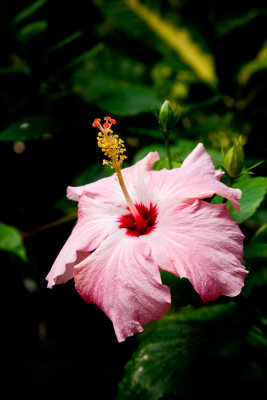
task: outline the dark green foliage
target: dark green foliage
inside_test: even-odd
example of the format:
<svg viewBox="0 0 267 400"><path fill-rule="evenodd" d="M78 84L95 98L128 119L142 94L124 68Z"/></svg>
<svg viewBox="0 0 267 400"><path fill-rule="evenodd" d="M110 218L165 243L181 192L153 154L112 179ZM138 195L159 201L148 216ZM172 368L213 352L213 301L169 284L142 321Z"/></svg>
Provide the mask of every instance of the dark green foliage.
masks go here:
<svg viewBox="0 0 267 400"><path fill-rule="evenodd" d="M256 347L266 352L266 341L257 330L249 331L245 321L245 313L236 306L233 301L226 305L211 305L196 309L185 309L179 313L167 315L155 324L151 330L140 339L139 347L127 364L125 370L125 375L119 386L116 400L139 398L149 400L163 399L168 392L176 393L177 399L181 396L202 395L210 396L217 390L216 385L228 375L234 374L238 380L241 371L234 371L234 365L227 365L230 360L240 356L243 352L249 352L251 347ZM224 395L230 388L230 382L225 382L218 395ZM223 365L227 366L228 371L224 371L218 363L218 357ZM236 387L232 386L232 391L236 394ZM209 380L214 375L215 381Z"/></svg>
<svg viewBox="0 0 267 400"><path fill-rule="evenodd" d="M0 258L3 272L2 285L5 297L4 307L10 316L3 326L7 334L8 360L5 367L9 389L20 387L20 393L39 398L55 395L62 398L72 393L90 398L150 400L172 400L193 397L266 397L267 357L267 237L266 166L267 52L266 41L267 7L265 1L244 2L237 6L231 1L156 0L100 0L68 2L59 0L3 0L0 6L0 29L2 40L0 68L1 95L0 148L1 186L0 231ZM97 150L96 133L91 126L94 119L108 114L117 121L116 130L125 141L128 157L126 166L138 161L150 151L158 151L162 159L155 164L155 170L170 167L159 120L159 109L166 99L179 112L179 119L168 133L172 165L178 168L199 141L203 142L217 169L226 170L222 182L242 190L241 209L237 212L226 202L230 212L244 233L244 263L249 271L241 294L235 299L221 298L211 304L203 304L189 281L161 271L162 282L171 288L172 308L162 319L146 325L144 332L118 345L110 321L97 308L84 302L75 291L73 281L48 292L45 277L75 223L76 203L66 200L66 186L88 184L113 172L102 166L101 153ZM242 171L229 177L224 156L239 138L246 155ZM207 201L222 203L222 198L215 196Z"/></svg>
<svg viewBox="0 0 267 400"><path fill-rule="evenodd" d="M9 142L24 141L22 142L32 139L39 139L43 137L51 135L56 132L60 129L59 123L56 119L49 115L42 115L40 116L35 116L25 117L19 121L12 124L2 131L0 135L0 141L11 141Z"/></svg>

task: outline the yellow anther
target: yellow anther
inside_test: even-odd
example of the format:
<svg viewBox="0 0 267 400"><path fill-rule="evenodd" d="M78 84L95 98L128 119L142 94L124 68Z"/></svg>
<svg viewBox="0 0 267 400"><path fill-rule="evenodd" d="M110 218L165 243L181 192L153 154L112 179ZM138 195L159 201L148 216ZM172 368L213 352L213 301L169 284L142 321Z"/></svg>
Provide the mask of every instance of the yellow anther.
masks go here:
<svg viewBox="0 0 267 400"><path fill-rule="evenodd" d="M98 145L101 149L105 156L109 158L109 160L103 159L103 165L109 165L111 169L115 169L120 186L133 216L136 221L141 221L142 218L131 198L125 185L123 177L121 171L121 166L123 162L128 157L123 153L127 150L125 148L124 141L116 134L114 135L110 127L117 122L109 117L105 117L105 122L103 126L102 126L98 117L93 123L93 127L98 127L100 130L97 137Z"/></svg>
<svg viewBox="0 0 267 400"><path fill-rule="evenodd" d="M100 126L101 132L98 133L97 141L98 139L98 145L101 149L105 156L107 156L111 161L104 160L104 165L109 165L116 169L116 165L119 165L121 167L123 160L127 158L127 156L123 154L126 150L124 146L124 141L118 138L118 135L113 135L113 131L108 128L102 130Z"/></svg>

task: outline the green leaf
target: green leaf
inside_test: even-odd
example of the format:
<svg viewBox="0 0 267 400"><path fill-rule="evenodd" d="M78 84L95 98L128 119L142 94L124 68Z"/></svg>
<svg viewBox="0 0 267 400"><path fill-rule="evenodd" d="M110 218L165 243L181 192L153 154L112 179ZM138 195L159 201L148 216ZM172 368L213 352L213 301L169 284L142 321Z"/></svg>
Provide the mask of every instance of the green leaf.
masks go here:
<svg viewBox="0 0 267 400"><path fill-rule="evenodd" d="M252 222L258 225L259 224L267 224L267 209L261 208L255 212L255 213L251 219L250 217L251 222Z"/></svg>
<svg viewBox="0 0 267 400"><path fill-rule="evenodd" d="M32 3L28 6L23 9L17 14L13 20L13 23L16 24L24 20L29 17L41 8L47 1L48 0L39 0Z"/></svg>
<svg viewBox="0 0 267 400"><path fill-rule="evenodd" d="M0 141L23 141L31 139L38 139L44 135L48 134L52 134L58 129L59 123L56 119L48 115L41 115L39 116L32 116L26 117L12 124L2 131L0 133Z"/></svg>
<svg viewBox="0 0 267 400"><path fill-rule="evenodd" d="M267 283L267 267L258 267L252 269L246 279L246 283L244 289L245 293L250 293L252 289L256 286L265 286ZM253 262L258 261L262 261L259 259L255 260L257 259L254 258Z"/></svg>
<svg viewBox="0 0 267 400"><path fill-rule="evenodd" d="M247 259L256 259L267 258L267 224L265 224L260 227L256 232L250 241L250 242L244 249L244 258Z"/></svg>
<svg viewBox="0 0 267 400"><path fill-rule="evenodd" d="M19 57L14 55L12 58L11 63L9 66L4 67L0 68L0 73L1 75L10 74L19 74L28 75L28 77L31 73L30 69L26 61L23 60Z"/></svg>
<svg viewBox="0 0 267 400"><path fill-rule="evenodd" d="M181 162L185 160L185 159L196 147L198 143L198 141L194 140L183 139L179 139L175 145L171 146L172 154L173 158L177 159L177 161ZM220 167L222 163L222 157L220 152L216 150L210 148L206 146L205 149L207 152L211 157L215 167L216 168Z"/></svg>
<svg viewBox="0 0 267 400"><path fill-rule="evenodd" d="M202 326L182 323L179 321L171 320L163 322L160 327L149 335L149 341L144 341L126 367L126 376L120 384L117 400L124 399L147 399L156 400L161 398L166 393L174 392L178 379L177 372L180 376L188 368L198 348L202 341Z"/></svg>
<svg viewBox="0 0 267 400"><path fill-rule="evenodd" d="M71 183L72 186L81 186L98 180L106 177L105 169L101 163L93 164L74 179ZM70 200L64 195L54 204L54 208L60 210L63 214L67 215L75 213L77 210L77 203ZM113 171L109 168L113 172Z"/></svg>
<svg viewBox="0 0 267 400"><path fill-rule="evenodd" d="M213 336L215 332L220 330L220 324L232 315L236 306L230 303L226 306L222 305L207 306L197 310L190 310L182 314L178 314L166 315L155 323L152 329L148 331L138 348L130 360L126 365L124 378L119 384L116 400L157 400L162 398L165 394L175 392L184 382L185 375L199 351L206 342L209 336Z"/></svg>
<svg viewBox="0 0 267 400"><path fill-rule="evenodd" d="M160 170L164 168L166 169L170 169L168 157L163 157L165 158L162 158L155 163L153 169L156 170ZM179 168L181 165L181 163L174 160L172 160L172 167L175 168Z"/></svg>
<svg viewBox="0 0 267 400"><path fill-rule="evenodd" d="M203 110L208 109L213 105L217 103L221 103L223 100L223 96L221 95L216 94L216 95L206 100L201 101L196 103L189 103L188 105L183 107L181 113L181 118L188 116L189 116L194 113ZM220 116L223 120L229 118L229 113L228 113L224 115L226 116ZM209 118L209 117L210 116L206 117Z"/></svg>
<svg viewBox="0 0 267 400"><path fill-rule="evenodd" d="M267 243L267 224L264 224L257 230L252 238L250 243Z"/></svg>
<svg viewBox="0 0 267 400"><path fill-rule="evenodd" d="M147 136L152 138L158 140L158 139L163 140L163 136L161 131L159 130L161 129L144 129L133 127L129 127L129 132L134 135Z"/></svg>
<svg viewBox="0 0 267 400"><path fill-rule="evenodd" d="M173 168L179 168L184 160L194 149L197 145L197 142L193 140L183 139L179 139L176 143L170 146L170 148L173 164ZM150 152L156 151L159 153L160 159L155 165L154 169L159 170L163 168L169 168L167 159L165 146L163 144L155 143L146 146L140 149L135 155L133 161L135 163L143 158ZM206 150L212 158L215 166L220 165L222 160L220 152L207 148ZM163 141L163 134L162 136L162 143Z"/></svg>
<svg viewBox="0 0 267 400"><path fill-rule="evenodd" d="M18 256L24 261L28 260L27 259L25 247L24 248L21 234L18 229L12 226L10 226L0 222L0 250L2 250L14 253Z"/></svg>
<svg viewBox="0 0 267 400"><path fill-rule="evenodd" d="M237 74L237 79L239 83L244 85L248 82L252 75L260 71L267 69L267 41L265 41L262 47L256 57L256 58L243 65L240 69Z"/></svg>
<svg viewBox="0 0 267 400"><path fill-rule="evenodd" d="M264 198L267 192L267 178L263 177L252 177L248 175L243 175L233 184L233 188L239 188L242 192L242 196L240 200L240 212L235 211L233 207L227 201L228 208L231 214L233 219L239 223L243 222L252 216L260 205Z"/></svg>
<svg viewBox="0 0 267 400"><path fill-rule="evenodd" d="M186 278L180 278L166 271L160 270L161 278L164 285L168 286L171 292L171 296L172 302L170 311L175 310L180 311L182 307L190 305L199 305L199 301L200 299L198 293L194 289L190 281Z"/></svg>
<svg viewBox="0 0 267 400"><path fill-rule="evenodd" d="M187 26L180 26L180 24L175 24L169 19L163 19L160 13L158 13L151 7L138 0L127 0L119 1L118 0L106 2L100 1L98 4L104 14L116 21L117 24L127 30L129 34L142 40L149 40L149 45L159 48L159 41L162 45L162 47L170 49L176 53L183 62L192 69L199 79L213 86L217 86L217 80L213 56L207 49L207 46L203 46L205 40L201 40L202 44L200 47L200 40L201 34L199 31L194 35L198 38L193 37L192 33Z"/></svg>
<svg viewBox="0 0 267 400"><path fill-rule="evenodd" d="M242 170L241 174L254 174L254 172L251 172L251 170L257 167L266 161L265 159L263 160L262 160L252 164L253 165L248 166L244 166L243 170Z"/></svg>
<svg viewBox="0 0 267 400"><path fill-rule="evenodd" d="M255 349L261 352L261 354L267 355L267 339L256 331L251 330L248 335L247 340L250 345L251 346Z"/></svg>
<svg viewBox="0 0 267 400"><path fill-rule="evenodd" d="M89 168L84 171L78 176L76 177L72 183L73 186L80 186L85 185L89 183L94 182L105 177L106 175L102 164L100 163L93 163Z"/></svg>
<svg viewBox="0 0 267 400"><path fill-rule="evenodd" d="M196 146L196 143L197 142L185 139L181 139L175 144L170 146L170 149L174 168L180 167L181 163L186 157ZM150 152L156 151L159 153L160 159L155 166L155 169L159 169L167 167L167 163L166 152L165 146L163 144L155 143L156 144L151 144L144 147L139 150L135 155L133 162L135 163L143 158ZM163 141L163 134L162 137L162 143Z"/></svg>
<svg viewBox="0 0 267 400"><path fill-rule="evenodd" d="M104 44L100 42L97 45L90 49L84 52L75 58L70 62L67 64L65 68L71 68L78 65L79 64L81 64L87 61L95 56L105 48ZM65 40L69 39L68 40L68 42L70 41L70 37Z"/></svg>
<svg viewBox="0 0 267 400"><path fill-rule="evenodd" d="M108 68L106 57L102 57L103 59L102 63L95 60L94 71L89 73L83 58L78 61L85 64L75 71L72 77L73 85L73 90L87 102L96 104L99 108L111 114L122 116L133 116L142 113L151 112L152 109L157 110L160 108L161 102L154 89L139 82L129 82L127 79L132 76L127 72L126 76L116 76L119 68L123 69L120 61L118 65L111 68L112 72L108 73L103 69Z"/></svg>
<svg viewBox="0 0 267 400"><path fill-rule="evenodd" d="M60 49L65 46L77 39L83 36L83 32L79 31L76 32L68 36L59 42L57 43L52 47L48 50L49 53L57 50Z"/></svg>
<svg viewBox="0 0 267 400"><path fill-rule="evenodd" d="M18 39L21 41L27 40L32 37L42 33L43 32L48 28L48 24L47 21L43 20L39 20L28 24L26 25L22 28L20 30L18 33Z"/></svg>
<svg viewBox="0 0 267 400"><path fill-rule="evenodd" d="M247 259L263 258L267 258L267 243L251 243L244 248L244 258Z"/></svg>
<svg viewBox="0 0 267 400"><path fill-rule="evenodd" d="M193 151L197 144L198 143L194 140L183 139L179 139L175 145L176 146L171 146L172 153L173 152L175 152L175 156L180 160L178 161L182 161Z"/></svg>
<svg viewBox="0 0 267 400"><path fill-rule="evenodd" d="M67 198L66 196L63 196L59 199L58 199L54 205L55 210L60 210L65 216L76 213L77 211L77 203L75 203Z"/></svg>
<svg viewBox="0 0 267 400"><path fill-rule="evenodd" d="M134 155L133 162L134 164L144 158L150 152L158 151L160 158L162 158L166 157L166 153L165 146L160 144L150 144L152 145L148 145L142 148Z"/></svg>
<svg viewBox="0 0 267 400"><path fill-rule="evenodd" d="M95 101L96 105L100 108L111 114L122 116L133 116L142 113L150 112L152 108L159 108L161 103L159 99L156 95L153 89L143 86L130 86L127 88L120 88L118 87L113 90L108 92L102 97L102 96Z"/></svg>
<svg viewBox="0 0 267 400"><path fill-rule="evenodd" d="M255 9L249 9L249 10L238 15L234 15L229 18L220 21L219 20L215 26L217 35L222 36L230 34L233 30L240 28L249 23L258 16L258 11L255 7Z"/></svg>

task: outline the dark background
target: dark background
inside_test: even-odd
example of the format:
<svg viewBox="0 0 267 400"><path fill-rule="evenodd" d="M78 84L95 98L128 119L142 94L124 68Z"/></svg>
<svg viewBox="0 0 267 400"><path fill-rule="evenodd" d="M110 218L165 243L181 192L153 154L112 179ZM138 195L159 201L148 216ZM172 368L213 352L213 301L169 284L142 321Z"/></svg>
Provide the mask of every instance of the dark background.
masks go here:
<svg viewBox="0 0 267 400"><path fill-rule="evenodd" d="M38 122L36 139L32 138L2 141L0 147L1 189L0 221L27 232L56 220L67 214L66 208L74 209L75 204L64 202L66 187L91 166L99 162L99 168L86 174L92 180L97 179L101 173L101 154L96 145L96 132L90 125L96 117L104 117L109 110L101 109L101 96L105 96L105 89L110 82L129 81L132 86L141 83L153 89L161 102L170 97L175 75L170 75L166 81L162 78L162 85L156 85L152 73L154 66L162 60L173 68L180 63L179 57L163 45L141 22L132 33L119 23L119 18L109 14L110 2L48 0L34 13L14 24L14 19L23 8L29 5L30 1L2 0L0 8L1 52L0 81L1 89L0 101L1 115L0 126L3 131L17 121L26 121L29 116L49 116L49 127L43 131L42 119ZM58 394L62 397L70 393L95 398L113 399L126 362L137 345L137 337L129 338L123 343L117 343L111 323L103 313L93 305L85 303L75 291L73 281L48 291L45 279L59 251L70 234L74 220L28 236L24 239L28 257L27 264L13 254L1 252L2 282L5 339L2 343L3 352L7 354L4 363L5 374L4 383L8 383L10 389L40 398ZM263 160L266 156L266 69L259 69L244 87L237 82L236 74L240 67L256 57L266 37L267 10L265 2L245 1L240 5L232 1L202 1L183 0L144 2L150 7L175 23L182 22L200 43L204 42L214 58L219 85L216 90L200 82L189 82L186 97L173 96L173 100L186 106L202 103L216 95L225 96L223 100L211 103L210 110L201 109L202 117L214 112L220 122L228 111L233 113L234 130L243 134L247 142L245 149L248 160ZM124 114L119 111L111 116L116 118L121 136L134 138L128 147L129 163L142 147L156 141L162 145L161 139L133 133L131 129L158 129L158 124L153 111ZM102 71L99 99L93 89L83 97L72 80L81 65L66 70L66 64L101 42L105 48L90 59L93 64L85 78L94 81L98 71ZM196 141L200 138L211 144L210 138L195 130L187 131L181 122L178 127L180 136ZM30 33L28 38L23 27L35 21L47 21L47 28L38 34ZM57 43L75 32L82 33L76 39L54 51L49 50ZM257 174L265 175L265 164L257 168ZM16 152L15 143L24 144L23 151ZM138 34L138 28L148 33L141 38ZM193 128L199 120L192 114ZM244 374L240 385L244 385L247 379ZM231 98L230 107L225 98ZM220 381L214 381L214 389Z"/></svg>

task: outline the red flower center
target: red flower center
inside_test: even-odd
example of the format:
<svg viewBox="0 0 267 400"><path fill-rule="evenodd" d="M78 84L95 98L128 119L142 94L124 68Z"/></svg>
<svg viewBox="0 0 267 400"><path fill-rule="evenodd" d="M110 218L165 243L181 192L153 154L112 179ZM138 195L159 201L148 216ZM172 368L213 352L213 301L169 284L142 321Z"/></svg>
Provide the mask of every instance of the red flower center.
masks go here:
<svg viewBox="0 0 267 400"><path fill-rule="evenodd" d="M157 221L157 217L158 213L157 208L155 205L150 204L150 208L148 208L142 204L135 204L136 207L142 218L136 221L131 213L126 214L121 216L118 221L120 223L119 228L126 228L128 235L133 236L137 236L149 234L156 227Z"/></svg>

